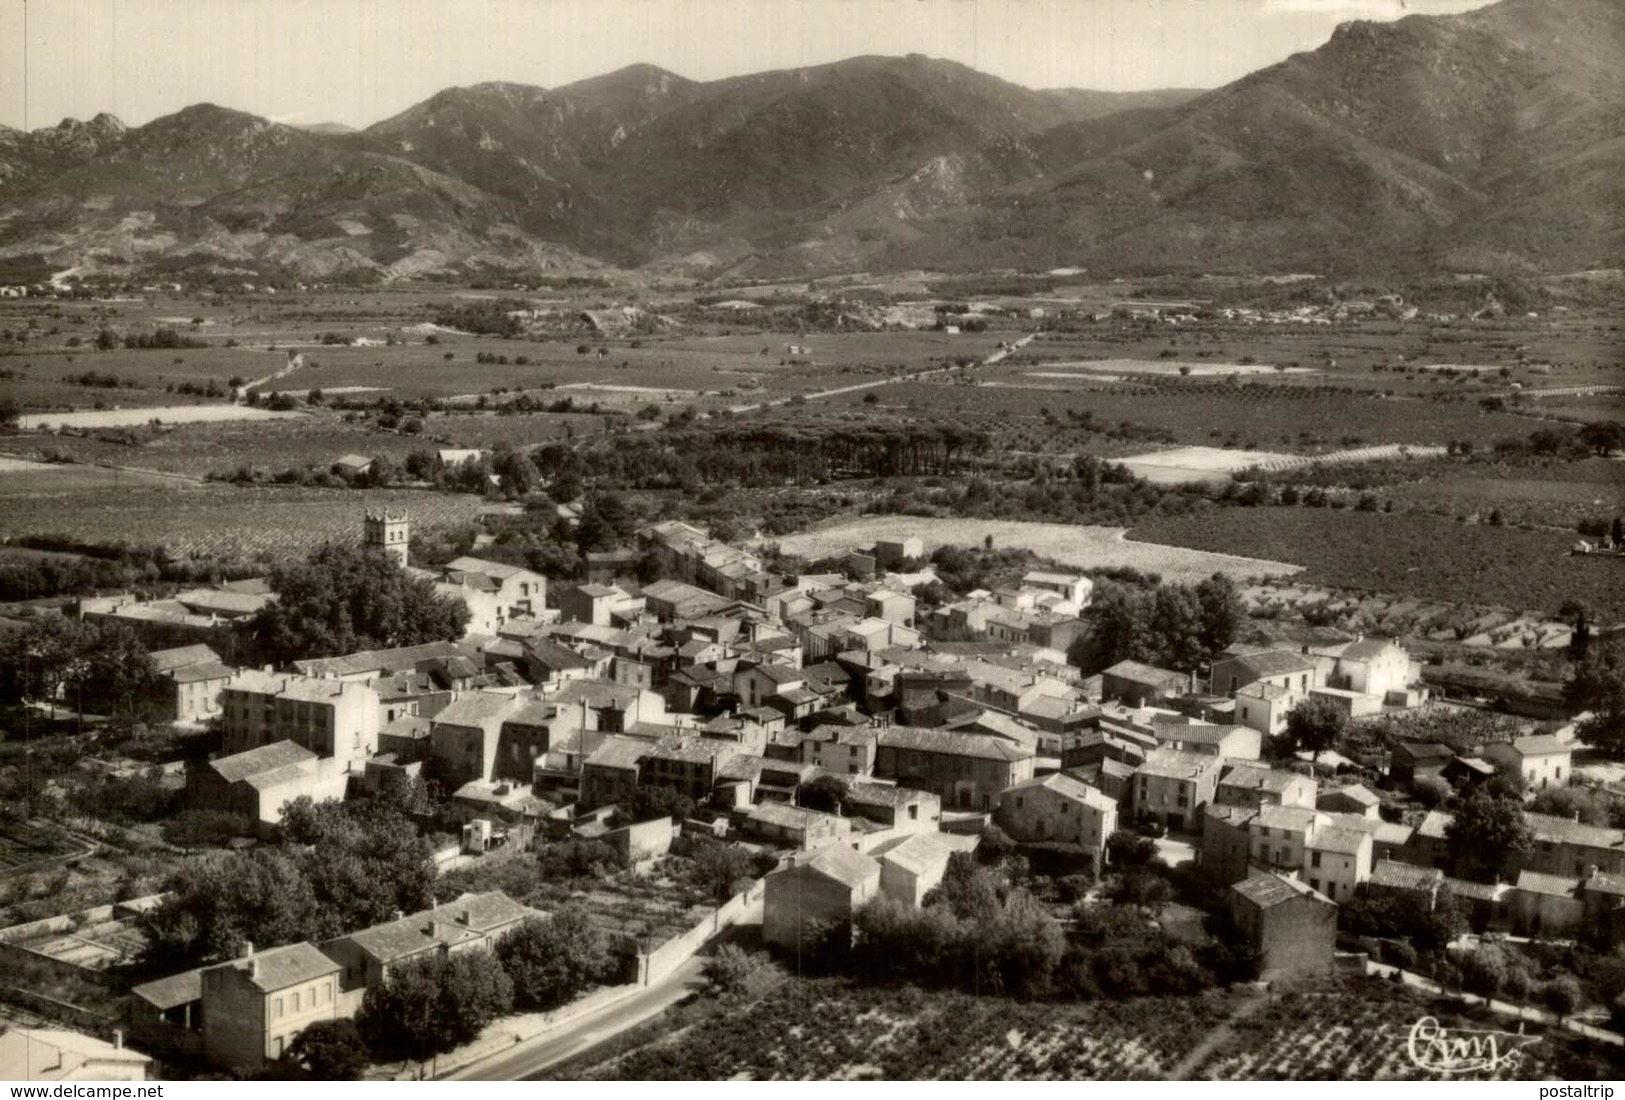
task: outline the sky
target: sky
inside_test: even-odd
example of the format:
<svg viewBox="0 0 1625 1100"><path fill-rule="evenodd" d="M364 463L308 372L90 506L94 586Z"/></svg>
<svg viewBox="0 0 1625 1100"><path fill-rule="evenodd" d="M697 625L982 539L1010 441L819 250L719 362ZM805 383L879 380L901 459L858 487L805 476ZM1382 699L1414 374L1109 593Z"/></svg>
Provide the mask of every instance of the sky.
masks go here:
<svg viewBox="0 0 1625 1100"><path fill-rule="evenodd" d="M1216 86L1325 42L1339 21L1457 12L1483 6L1485 0L0 0L0 125L39 128L108 111L133 127L197 102L210 102L298 125L335 121L360 128L390 116L446 87L499 79L551 87L646 61L697 80L829 62L860 54L920 53L955 60L1028 87L1081 87L1111 90Z"/></svg>

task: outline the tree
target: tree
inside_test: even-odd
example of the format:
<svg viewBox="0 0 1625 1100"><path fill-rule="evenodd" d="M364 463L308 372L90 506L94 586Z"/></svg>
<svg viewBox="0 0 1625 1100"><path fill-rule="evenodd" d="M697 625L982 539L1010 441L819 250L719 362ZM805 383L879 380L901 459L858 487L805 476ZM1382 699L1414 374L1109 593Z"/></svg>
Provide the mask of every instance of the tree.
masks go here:
<svg viewBox="0 0 1625 1100"><path fill-rule="evenodd" d="M431 953L393 967L383 983L366 988L356 1025L376 1058L384 1059L424 1059L472 1041L494 1018L512 1009L514 987L495 956L482 950L448 955Z"/></svg>
<svg viewBox="0 0 1625 1100"><path fill-rule="evenodd" d="M1532 833L1525 819L1522 803L1516 799L1495 797L1479 790L1462 803L1446 831L1447 850L1452 860L1469 874L1486 881L1503 870L1514 857L1528 853L1532 848Z"/></svg>
<svg viewBox="0 0 1625 1100"><path fill-rule="evenodd" d="M583 907L568 903L545 919L529 918L502 936L495 946L496 955L512 982L514 999L522 1006L542 1010L556 1008L610 975L614 960L606 938Z"/></svg>
<svg viewBox="0 0 1625 1100"><path fill-rule="evenodd" d="M624 806L633 824L668 817L676 824L693 815L695 804L693 799L672 787L663 785L640 784L634 790L632 797Z"/></svg>
<svg viewBox="0 0 1625 1100"><path fill-rule="evenodd" d="M1158 645L1157 659L1161 664L1174 669L1192 669L1203 659L1205 648L1202 641L1203 615L1199 600L1192 590L1182 585L1159 585L1153 594L1150 621L1151 633Z"/></svg>
<svg viewBox="0 0 1625 1100"><path fill-rule="evenodd" d="M1150 661L1154 656L1151 632L1149 601L1138 592L1123 585L1103 581L1098 587L1090 609L1094 624L1094 636L1097 640L1095 655L1103 668L1124 660Z"/></svg>
<svg viewBox="0 0 1625 1100"><path fill-rule="evenodd" d="M625 543L631 535L634 524L633 518L622 499L614 493L595 492L585 500L575 534L578 549L581 554L613 550Z"/></svg>
<svg viewBox="0 0 1625 1100"><path fill-rule="evenodd" d="M798 788L797 801L802 807L826 813L837 814L841 812L847 793L847 786L839 777L832 775L822 775Z"/></svg>
<svg viewBox="0 0 1625 1100"><path fill-rule="evenodd" d="M748 852L731 844L710 842L698 844L692 854L696 880L714 902L719 905L748 888L756 872L755 864Z"/></svg>
<svg viewBox="0 0 1625 1100"><path fill-rule="evenodd" d="M1563 973L1546 983L1541 989L1541 998L1547 1008L1557 1015L1559 1022L1570 1015L1584 1003L1584 992L1578 980L1571 974Z"/></svg>
<svg viewBox="0 0 1625 1100"><path fill-rule="evenodd" d="M1338 745L1346 724L1346 714L1335 704L1321 696L1310 696L1288 711L1285 733L1289 744L1297 752L1309 751L1315 760L1323 752Z"/></svg>
<svg viewBox="0 0 1625 1100"><path fill-rule="evenodd" d="M283 1056L284 1061L299 1067L317 1080L342 1081L358 1080L370 1061L368 1049L354 1021L349 1019L317 1020L301 1030L289 1044Z"/></svg>
<svg viewBox="0 0 1625 1100"><path fill-rule="evenodd" d="M726 943L721 945L704 962L704 975L712 991L720 996L739 998L746 1001L754 1001L768 991L781 978L781 973L768 957L760 953L749 952L735 944Z"/></svg>
<svg viewBox="0 0 1625 1100"><path fill-rule="evenodd" d="M1458 964L1462 974L1462 983L1465 990L1488 999L1494 997L1504 987L1510 968L1505 952L1497 945L1490 943L1481 943L1476 950L1463 952Z"/></svg>
<svg viewBox="0 0 1625 1100"><path fill-rule="evenodd" d="M415 578L400 569L390 556L374 549L328 543L314 551L304 561L276 567L269 582L277 597L253 617L251 625L268 654L279 661L339 655L366 649L392 648L462 638L469 618L468 607L460 600L439 595L432 580Z"/></svg>
<svg viewBox="0 0 1625 1100"><path fill-rule="evenodd" d="M1565 686L1566 700L1573 709L1590 711L1590 715L1576 727L1577 737L1604 754L1617 758L1625 757L1625 658L1618 647L1609 646L1589 655L1586 660L1575 666L1573 674Z"/></svg>
<svg viewBox="0 0 1625 1100"><path fill-rule="evenodd" d="M565 879L602 878L620 866L620 856L616 850L601 841L584 839L574 839L542 846L538 860L543 877L550 880Z"/></svg>
<svg viewBox="0 0 1625 1100"><path fill-rule="evenodd" d="M1109 862L1113 867L1126 868L1146 867L1160 858L1155 840L1124 829L1118 829L1107 838L1106 851Z"/></svg>
<svg viewBox="0 0 1625 1100"><path fill-rule="evenodd" d="M55 704L66 684L80 680L94 642L94 632L82 621L55 614L42 614L34 617L24 629L0 636L0 701L19 702L30 700Z"/></svg>
<svg viewBox="0 0 1625 1100"><path fill-rule="evenodd" d="M78 668L79 682L76 686L101 710L116 713L132 713L153 696L161 681L146 646L134 632L123 626L113 625L93 631L88 638L84 659Z"/></svg>
<svg viewBox="0 0 1625 1100"><path fill-rule="evenodd" d="M1209 660L1234 643L1246 619L1245 606L1233 581L1225 574L1215 573L1197 585L1195 592L1200 612L1199 638Z"/></svg>
<svg viewBox="0 0 1625 1100"><path fill-rule="evenodd" d="M0 394L0 429L7 430L15 429L20 422L21 408L15 398L9 393Z"/></svg>
<svg viewBox="0 0 1625 1100"><path fill-rule="evenodd" d="M185 865L169 883L166 901L140 918L149 940L147 958L166 965L186 966L236 957L247 942L261 949L314 938L318 902L310 883L288 853L266 847L242 854L219 853Z"/></svg>

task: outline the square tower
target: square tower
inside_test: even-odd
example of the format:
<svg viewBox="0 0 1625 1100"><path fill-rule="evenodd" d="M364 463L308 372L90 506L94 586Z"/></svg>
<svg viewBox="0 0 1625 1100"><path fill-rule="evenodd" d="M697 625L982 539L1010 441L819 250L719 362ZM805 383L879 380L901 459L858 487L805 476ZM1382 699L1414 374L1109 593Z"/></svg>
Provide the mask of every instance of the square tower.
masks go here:
<svg viewBox="0 0 1625 1100"><path fill-rule="evenodd" d="M367 512L364 522L364 545L381 550L396 559L397 563L404 568L408 562L409 532L409 518L405 511L396 512L387 510L380 514Z"/></svg>

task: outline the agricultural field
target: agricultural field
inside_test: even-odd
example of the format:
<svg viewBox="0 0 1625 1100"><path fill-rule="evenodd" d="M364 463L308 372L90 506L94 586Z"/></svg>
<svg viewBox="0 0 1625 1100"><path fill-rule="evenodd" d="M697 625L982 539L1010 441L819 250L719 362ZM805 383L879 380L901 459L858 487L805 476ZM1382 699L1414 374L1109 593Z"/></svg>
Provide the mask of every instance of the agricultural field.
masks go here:
<svg viewBox="0 0 1625 1100"><path fill-rule="evenodd" d="M0 828L0 876L24 873L42 864L84 854L94 849L93 845L64 831L58 823L29 821L6 824Z"/></svg>
<svg viewBox="0 0 1625 1100"><path fill-rule="evenodd" d="M1486 447L1503 438L1525 438L1547 422L1508 412L1485 412L1475 401L1464 398L1446 401L1352 394L1335 389L1266 381L1208 382L1181 380L1156 386L1087 382L1065 385L960 382L950 375L941 382L904 382L884 389L879 400L893 408L924 408L975 416L1042 418L1046 409L1066 426L1070 418L1087 414L1099 426L1127 424L1165 436L1172 443L1308 453L1369 444L1441 445L1454 440L1469 440ZM862 394L835 398L837 405L863 401Z"/></svg>
<svg viewBox="0 0 1625 1100"><path fill-rule="evenodd" d="M406 508L416 530L473 523L483 503L480 498L465 495L399 490L363 491L209 485L177 490L101 491L9 498L0 513L0 537L30 534L66 534L85 542L124 542L135 545L163 545L175 556L270 562L308 551L324 541L360 542L363 516L367 508Z"/></svg>
<svg viewBox="0 0 1625 1100"><path fill-rule="evenodd" d="M940 545L978 546L991 537L996 548L1025 548L1040 556L1080 569L1129 567L1174 581L1197 581L1220 571L1239 580L1263 576L1291 575L1302 568L1291 563L1125 540L1123 529L975 519L936 519L908 516L869 516L837 523L777 540L782 552L813 558L829 556L879 540L919 536L928 553Z"/></svg>
<svg viewBox="0 0 1625 1100"><path fill-rule="evenodd" d="M66 428L88 430L139 426L149 424L184 424L222 422L256 422L296 416L293 412L276 412L242 405L220 404L191 404L79 410L70 412L25 414L19 418L19 428L33 431Z"/></svg>
<svg viewBox="0 0 1625 1100"><path fill-rule="evenodd" d="M890 987L868 987L830 979L789 981L746 1012L717 1012L692 1028L601 1065L590 1080L1209 1080L1445 1079L1445 1073L1413 1063L1406 1043L1413 1024L1429 1015L1451 1029L1511 1028L1503 1018L1463 1018L1450 1003L1375 979L1345 976L1288 993L1220 993L1124 1002L1044 1003ZM1529 1025L1518 1057L1490 1071L1449 1075L1461 1079L1601 1079L1610 1076L1609 1051L1566 1033Z"/></svg>
<svg viewBox="0 0 1625 1100"><path fill-rule="evenodd" d="M77 463L44 463L0 456L0 498L92 492L99 490L120 491L159 488L177 485L175 478L159 474L105 468Z"/></svg>
<svg viewBox="0 0 1625 1100"><path fill-rule="evenodd" d="M1569 555L1572 533L1453 522L1443 517L1411 513L1386 514L1321 508L1266 507L1209 509L1178 517L1155 518L1131 530L1131 541L1233 554L1271 554L1305 566L1301 580L1336 588L1552 614L1568 599L1586 604L1594 622L1618 622L1625 618L1625 562Z"/></svg>
<svg viewBox="0 0 1625 1100"><path fill-rule="evenodd" d="M1507 523L1554 527L1573 533L1578 522L1585 519L1606 519L1625 512L1625 462L1607 459L1594 459L1570 463L1554 463L1528 468L1464 467L1386 489L1383 494L1411 508L1484 520L1492 510L1499 510Z"/></svg>

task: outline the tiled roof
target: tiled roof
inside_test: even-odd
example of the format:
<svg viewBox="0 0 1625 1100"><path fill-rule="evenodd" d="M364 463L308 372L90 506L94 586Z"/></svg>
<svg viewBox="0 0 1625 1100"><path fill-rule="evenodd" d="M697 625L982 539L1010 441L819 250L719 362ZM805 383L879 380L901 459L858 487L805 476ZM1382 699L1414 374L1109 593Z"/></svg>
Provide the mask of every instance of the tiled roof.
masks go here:
<svg viewBox="0 0 1625 1100"><path fill-rule="evenodd" d="M1006 788L1006 792L1042 787L1103 812L1115 809L1116 802L1099 790L1063 773L1052 774L1024 781Z"/></svg>
<svg viewBox="0 0 1625 1100"><path fill-rule="evenodd" d="M1232 885L1231 889L1247 899L1260 908L1269 908L1300 897L1308 897L1330 904L1334 903L1300 880L1288 879L1276 874L1260 874Z"/></svg>
<svg viewBox="0 0 1625 1100"><path fill-rule="evenodd" d="M925 752L1013 762L1033 758L1033 749L991 735L903 726L896 726L882 730L879 739L880 746Z"/></svg>
<svg viewBox="0 0 1625 1100"><path fill-rule="evenodd" d="M1309 849L1345 855L1356 855L1368 842L1368 834L1359 830L1334 826L1323 826L1314 830L1309 836L1306 845Z"/></svg>
<svg viewBox="0 0 1625 1100"><path fill-rule="evenodd" d="M1572 752L1571 746L1550 735L1534 735L1515 739L1511 746L1520 754L1526 757L1535 755L1568 754Z"/></svg>
<svg viewBox="0 0 1625 1100"><path fill-rule="evenodd" d="M1587 825L1568 818L1526 811L1525 818L1533 833L1535 840L1569 844L1580 846L1613 849L1625 848L1625 830Z"/></svg>
<svg viewBox="0 0 1625 1100"><path fill-rule="evenodd" d="M1362 806L1368 807L1380 804L1380 797L1361 784L1355 784L1349 786L1322 793L1320 797L1325 798L1336 795Z"/></svg>
<svg viewBox="0 0 1625 1100"><path fill-rule="evenodd" d="M482 727L505 718L520 707L521 700L512 695L480 691L469 694L455 700L433 717L436 726L447 725Z"/></svg>
<svg viewBox="0 0 1625 1100"><path fill-rule="evenodd" d="M804 829L822 819L829 819L832 815L785 803L769 801L754 805L746 816L751 822L789 829Z"/></svg>
<svg viewBox="0 0 1625 1100"><path fill-rule="evenodd" d="M1227 786L1244 790L1266 791L1279 794L1295 781L1304 780L1297 773L1260 766L1240 765L1235 767L1220 780L1220 786Z"/></svg>
<svg viewBox="0 0 1625 1100"><path fill-rule="evenodd" d="M503 563L470 557L458 557L444 566L445 570L481 574L500 581L528 572L524 568Z"/></svg>
<svg viewBox="0 0 1625 1100"><path fill-rule="evenodd" d="M956 849L941 839L937 833L917 833L886 850L880 858L882 862L892 864L916 875L926 873L938 865L945 864Z"/></svg>
<svg viewBox="0 0 1625 1100"><path fill-rule="evenodd" d="M1150 752L1136 770L1138 774L1164 778L1187 780L1197 778L1219 766L1220 757L1191 753L1175 749L1161 748Z"/></svg>
<svg viewBox="0 0 1625 1100"><path fill-rule="evenodd" d="M1244 655L1231 660L1256 679L1280 675L1314 671L1317 666L1315 660L1300 653L1280 650L1272 650L1259 653Z"/></svg>
<svg viewBox="0 0 1625 1100"><path fill-rule="evenodd" d="M880 867L878 862L843 845L833 845L821 849L802 865L813 869L850 887L857 887L866 881L878 878Z"/></svg>
<svg viewBox="0 0 1625 1100"><path fill-rule="evenodd" d="M1255 821L1262 828L1272 828L1307 833L1314 825L1317 819L1316 811L1299 807L1268 805L1259 808Z"/></svg>
<svg viewBox="0 0 1625 1100"><path fill-rule="evenodd" d="M200 1000L202 995L202 968L196 968L134 987L131 991L133 996L138 997L162 1011Z"/></svg>
<svg viewBox="0 0 1625 1100"><path fill-rule="evenodd" d="M216 663L220 660L219 654L206 644L194 644L185 646L152 651L150 655L155 669L161 673L169 672L186 666L209 662Z"/></svg>
<svg viewBox="0 0 1625 1100"><path fill-rule="evenodd" d="M1426 868L1391 860L1379 860L1373 864L1369 881L1375 886L1399 889L1418 889L1440 885L1444 880L1444 874L1436 868Z"/></svg>
<svg viewBox="0 0 1625 1100"><path fill-rule="evenodd" d="M210 767L228 783L245 781L260 775L317 759L316 753L291 741L283 740L211 761Z"/></svg>
<svg viewBox="0 0 1625 1100"><path fill-rule="evenodd" d="M643 757L650 752L652 745L647 741L621 736L610 735L605 737L598 747L583 760L583 768L588 766L615 769L628 769L636 767Z"/></svg>
<svg viewBox="0 0 1625 1100"><path fill-rule="evenodd" d="M1524 870L1518 876L1516 888L1522 892L1561 897L1574 897L1578 890L1579 880L1571 878Z"/></svg>
<svg viewBox="0 0 1625 1100"><path fill-rule="evenodd" d="M856 782L849 785L845 798L846 802L859 805L880 806L903 806L933 797L929 793L910 788L887 784L866 782Z"/></svg>
<svg viewBox="0 0 1625 1100"><path fill-rule="evenodd" d="M205 661L173 669L167 673L168 678L177 683L192 683L216 680L229 680L235 670L219 661Z"/></svg>
<svg viewBox="0 0 1625 1100"><path fill-rule="evenodd" d="M1126 659L1106 669L1101 675L1127 680L1134 683L1160 687L1171 685L1182 686L1188 682L1188 678L1185 674Z"/></svg>
<svg viewBox="0 0 1625 1100"><path fill-rule="evenodd" d="M302 942L257 952L245 959L239 959L206 969L236 968L248 975L250 983L263 992L274 992L340 971L340 965L309 943Z"/></svg>
<svg viewBox="0 0 1625 1100"><path fill-rule="evenodd" d="M1256 698L1271 701L1285 697L1291 694L1290 690L1280 685L1264 681L1256 681L1240 688L1236 693L1237 697Z"/></svg>

